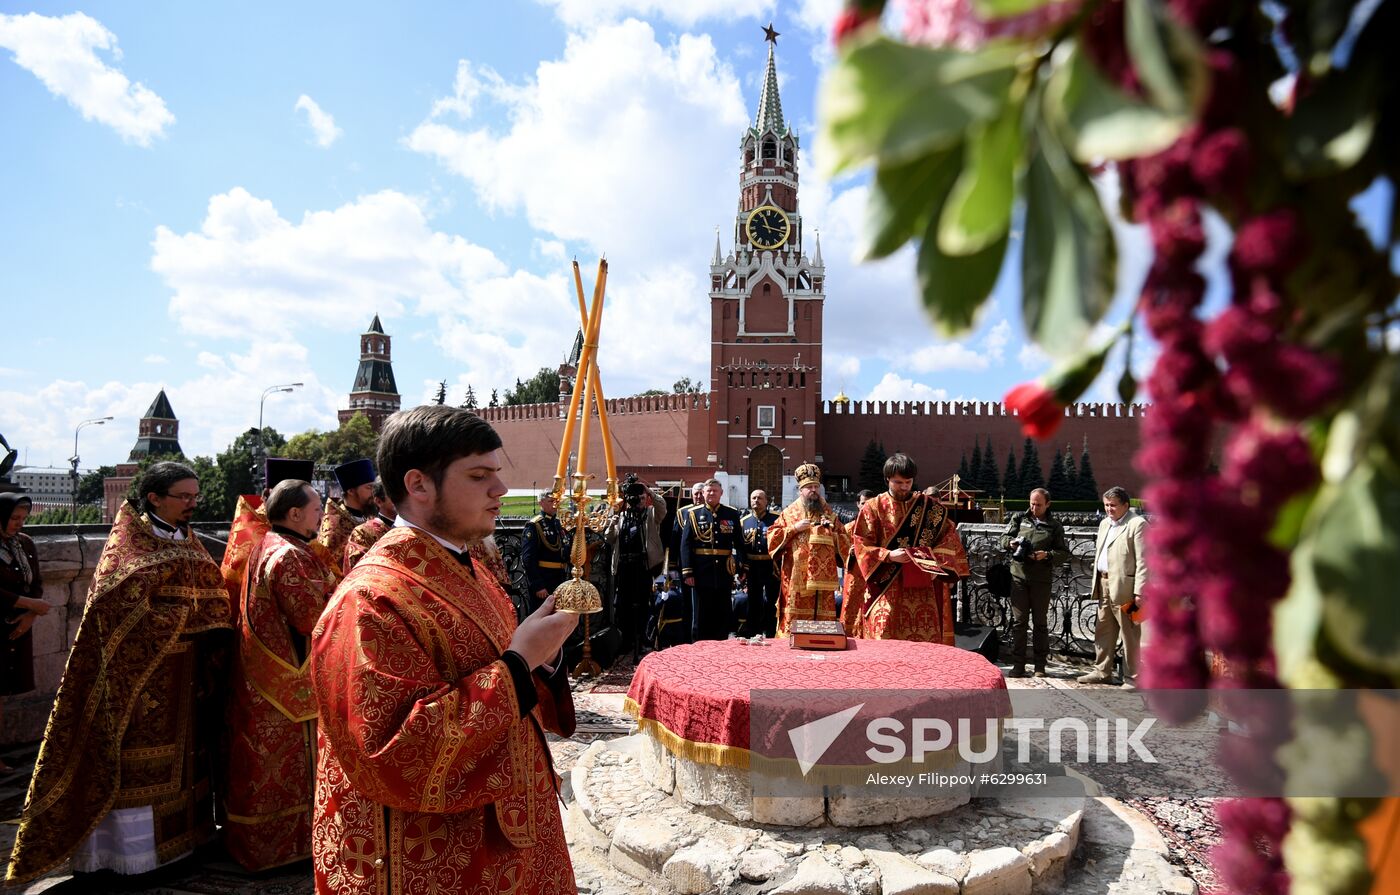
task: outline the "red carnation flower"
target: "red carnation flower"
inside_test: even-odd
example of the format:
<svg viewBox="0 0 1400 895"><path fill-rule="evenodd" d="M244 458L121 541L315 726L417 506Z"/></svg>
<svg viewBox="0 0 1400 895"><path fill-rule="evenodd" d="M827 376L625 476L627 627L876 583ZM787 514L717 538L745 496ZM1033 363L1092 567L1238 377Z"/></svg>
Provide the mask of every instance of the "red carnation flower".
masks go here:
<svg viewBox="0 0 1400 895"><path fill-rule="evenodd" d="M1065 406L1058 401L1053 391L1038 382L1020 384L1009 391L1003 400L1008 409L1020 416L1023 430L1028 436L1040 440L1051 437L1064 420Z"/></svg>
<svg viewBox="0 0 1400 895"><path fill-rule="evenodd" d="M859 5L852 5L843 10L837 18L833 27L833 42L838 48L856 32L869 22L878 19L880 14L879 8L870 8Z"/></svg>

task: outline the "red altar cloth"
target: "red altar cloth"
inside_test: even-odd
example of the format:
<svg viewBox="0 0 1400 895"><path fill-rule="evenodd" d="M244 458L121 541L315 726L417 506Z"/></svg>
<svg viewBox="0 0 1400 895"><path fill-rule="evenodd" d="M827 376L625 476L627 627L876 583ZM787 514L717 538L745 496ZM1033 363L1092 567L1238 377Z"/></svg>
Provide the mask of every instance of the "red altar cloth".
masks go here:
<svg viewBox="0 0 1400 895"><path fill-rule="evenodd" d="M1004 680L998 668L975 653L942 644L893 640L852 640L846 651L813 651L793 649L780 640L752 646L737 640L705 641L648 654L638 667L623 707L671 751L696 762L747 768L751 739L751 691L803 690L778 706L765 703L763 741L752 747L769 758L788 758L793 754L786 731L844 708L859 699L868 705L859 718L880 716L892 709L911 710L919 717L957 717L996 718L1008 715L1011 707ZM979 737L986 729L978 724L969 733Z"/></svg>

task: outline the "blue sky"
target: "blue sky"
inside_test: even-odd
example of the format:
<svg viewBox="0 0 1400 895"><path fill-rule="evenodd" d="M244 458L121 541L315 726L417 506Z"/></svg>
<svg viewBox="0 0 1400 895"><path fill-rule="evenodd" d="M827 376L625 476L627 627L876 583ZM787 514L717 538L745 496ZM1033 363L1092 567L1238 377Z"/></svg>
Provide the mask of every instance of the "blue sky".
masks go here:
<svg viewBox="0 0 1400 895"><path fill-rule="evenodd" d="M0 291L10 340L0 367L0 429L31 466L65 462L77 421L111 414L113 423L82 432L83 466L122 461L135 438L137 417L164 386L180 419L187 454L214 454L254 422L265 386L302 380L306 389L268 399L266 421L285 433L332 427L355 373L359 334L377 312L394 340L394 366L406 405L429 398L443 378L455 404L469 382L482 398L563 359L577 326L567 262L575 254L590 273L604 251L612 264L601 365L608 394L619 396L707 374L708 268L716 225L728 233L737 195L737 142L756 105L765 51L760 25L776 23L784 112L803 139L801 206L808 229L820 228L827 273L825 396L889 399L998 398L1012 385L1046 370L1047 356L1026 343L1019 323L1014 256L976 333L958 343L941 340L923 323L909 250L875 266L852 262L865 196L864 177L826 183L813 160L815 104L837 0L737 3L730 0L545 0L516 3L19 3L0 2ZM1121 227L1120 299L1112 316L1121 319L1146 269L1142 233ZM1210 256L1218 263L1228 236L1217 225ZM1111 400L1107 384L1091 396Z"/></svg>

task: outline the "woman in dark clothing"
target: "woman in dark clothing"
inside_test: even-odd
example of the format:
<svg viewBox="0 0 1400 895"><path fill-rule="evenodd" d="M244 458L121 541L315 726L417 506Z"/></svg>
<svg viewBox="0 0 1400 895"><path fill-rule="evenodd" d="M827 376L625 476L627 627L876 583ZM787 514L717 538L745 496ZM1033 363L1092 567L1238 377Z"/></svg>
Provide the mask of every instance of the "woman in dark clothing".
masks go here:
<svg viewBox="0 0 1400 895"><path fill-rule="evenodd" d="M31 627L37 616L47 614L50 607L41 597L43 588L34 542L20 531L32 508L31 498L15 492L0 493L0 719L3 715L3 696L27 692L34 689ZM12 770L0 760L0 774Z"/></svg>

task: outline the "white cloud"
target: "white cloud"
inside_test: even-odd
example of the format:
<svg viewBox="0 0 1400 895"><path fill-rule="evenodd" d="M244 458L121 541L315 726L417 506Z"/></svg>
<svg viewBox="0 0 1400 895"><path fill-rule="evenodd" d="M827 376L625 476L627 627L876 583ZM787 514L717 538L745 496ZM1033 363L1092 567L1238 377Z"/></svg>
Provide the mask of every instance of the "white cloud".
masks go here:
<svg viewBox="0 0 1400 895"><path fill-rule="evenodd" d="M1028 370L1041 371L1048 367L1052 359L1044 350L1032 343L1028 342L1022 345L1018 353L1018 362L1022 368Z"/></svg>
<svg viewBox="0 0 1400 895"><path fill-rule="evenodd" d="M853 355L835 355L829 354L826 358L826 365L828 370L833 371L836 377L843 380L853 379L860 374L861 366L861 358Z"/></svg>
<svg viewBox="0 0 1400 895"><path fill-rule="evenodd" d="M139 82L134 84L118 69L110 66L99 57L97 50L107 50L114 61L121 58L116 36L98 21L80 12L56 18L31 13L23 15L0 15L0 46L13 51L15 63L34 74L54 95L62 97L81 112L85 120L95 120L116 130L127 141L147 147L175 121L161 97ZM12 129L20 123L11 122Z"/></svg>
<svg viewBox="0 0 1400 895"><path fill-rule="evenodd" d="M471 97L442 104L405 139L409 148L433 158L471 184L478 199L492 209L523 213L533 227L562 240L581 242L633 267L650 257L691 257L714 227L733 215L733 192L716 188L716 184L734 184L735 142L748 117L736 76L719 58L709 37L685 35L662 47L648 24L630 20L569 38L562 59L540 63L531 82L509 86L490 70L470 67L465 80L459 65L456 94ZM444 111L473 113L487 99L503 108L510 128L499 133L469 120L464 124L446 120Z"/></svg>
<svg viewBox="0 0 1400 895"><path fill-rule="evenodd" d="M901 377L893 372L887 372L883 378L871 389L865 399L871 401L940 401L948 399L948 393L946 389L932 387L925 384Z"/></svg>
<svg viewBox="0 0 1400 895"><path fill-rule="evenodd" d="M953 370L963 370L976 371L988 369L990 365L987 355L969 348L960 341L942 344L927 345L910 354L901 358L901 365L919 373Z"/></svg>
<svg viewBox="0 0 1400 895"><path fill-rule="evenodd" d="M703 20L715 19L728 20L743 18L761 19L772 15L776 0L661 0L540 0L544 5L553 7L560 20L571 27L586 27L614 21L629 16L663 19L685 27L690 27ZM804 6L811 4L812 0L806 0Z"/></svg>
<svg viewBox="0 0 1400 895"><path fill-rule="evenodd" d="M143 359L143 363L154 365L159 365L168 363L168 359L164 356L159 354L148 354Z"/></svg>
<svg viewBox="0 0 1400 895"><path fill-rule="evenodd" d="M565 261L567 257L565 245L557 240L547 240L535 238L532 245L535 256L553 261Z"/></svg>
<svg viewBox="0 0 1400 895"><path fill-rule="evenodd" d="M240 187L211 198L200 231L179 234L162 225L156 229L151 266L174 292L169 310L185 332L206 337L274 333L290 310L301 325L343 330L360 326L378 312L396 316L409 303L433 312L457 306L468 286L505 273L505 265L489 250L432 229L419 201L392 190L364 196L333 210L307 212L297 224L282 218L270 201L255 197Z"/></svg>
<svg viewBox="0 0 1400 895"><path fill-rule="evenodd" d="M1003 319L996 323L983 339L982 344L988 358L993 362L999 364L1004 360L1005 349L1011 338L1012 328L1009 320Z"/></svg>
<svg viewBox="0 0 1400 895"><path fill-rule="evenodd" d="M343 133L342 129L336 126L333 116L325 111L308 95L302 93L295 104L294 111L306 113L307 123L315 137L316 144L322 148L326 148L332 145Z"/></svg>

